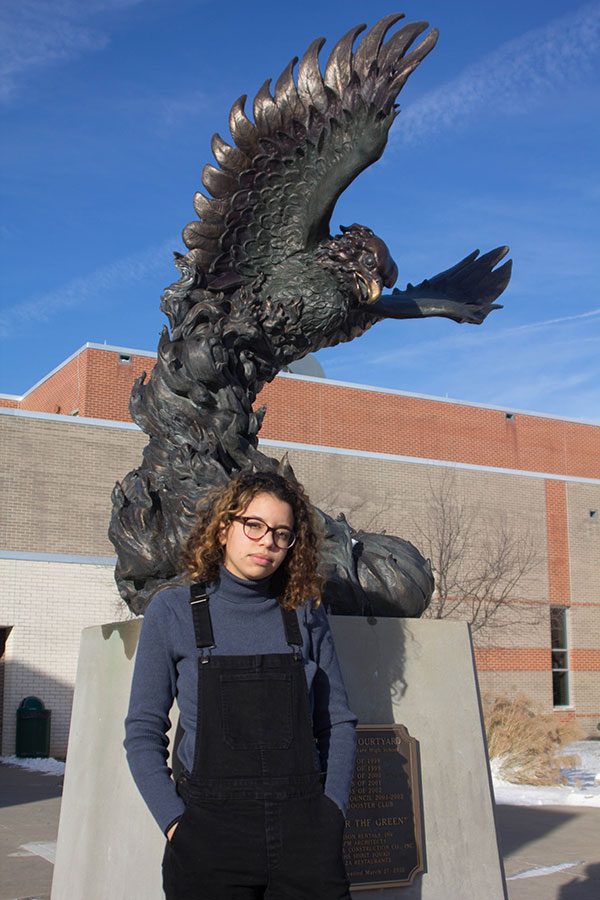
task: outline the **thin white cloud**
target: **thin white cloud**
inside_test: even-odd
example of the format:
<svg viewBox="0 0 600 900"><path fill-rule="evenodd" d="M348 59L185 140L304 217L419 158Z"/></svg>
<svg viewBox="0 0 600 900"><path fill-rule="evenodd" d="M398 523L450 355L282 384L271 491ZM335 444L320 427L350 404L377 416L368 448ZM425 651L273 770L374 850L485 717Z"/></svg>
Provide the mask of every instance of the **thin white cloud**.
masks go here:
<svg viewBox="0 0 600 900"><path fill-rule="evenodd" d="M406 143L414 143L442 130L459 125L490 110L496 116L498 112L525 111L540 94L546 94L560 84L578 77L589 65L600 50L600 3L594 2L585 5L565 16L553 20L544 27L532 30L504 44L480 62L465 69L462 74L441 87L426 94L401 115L398 137Z"/></svg>
<svg viewBox="0 0 600 900"><path fill-rule="evenodd" d="M597 352L599 336L596 318L594 328L582 322L572 322L531 333L508 329L499 334L483 333L476 334L462 346L450 346L450 342L420 342L382 354L375 364L376 353L369 361L387 385L429 394L520 409L535 410L595 420L600 416L600 361ZM336 373L335 377L348 377L348 372ZM325 368L331 377L332 373L326 363ZM356 380L356 376L351 374L348 380Z"/></svg>
<svg viewBox="0 0 600 900"><path fill-rule="evenodd" d="M438 394L442 390L454 397L466 396L470 400L486 402L524 409L533 409L589 419L597 418L600 411L600 360L597 353L600 318L580 319L574 317L569 321L548 325L544 322L536 323L538 331L522 331L518 329L507 329L498 335L480 335L480 342L473 340L467 352L445 348L429 355L425 359L435 359L438 368L428 392ZM402 372L411 371L405 364ZM468 392L465 396L465 385L469 385Z"/></svg>
<svg viewBox="0 0 600 900"><path fill-rule="evenodd" d="M600 316L600 308L568 316L540 320L522 325L503 328L494 331L486 330L485 323L481 326L460 325L457 332L453 327L452 332L442 337L429 340L418 341L408 346L399 345L390 350L377 353L364 361L373 366L394 365L401 358L405 363L411 360L450 351L465 351L482 350L488 353L493 345L503 345L512 339L533 332L541 332L559 325L586 320L597 320ZM574 346L578 346L586 335L578 333L578 337L574 341Z"/></svg>
<svg viewBox="0 0 600 900"><path fill-rule="evenodd" d="M479 373L479 381L473 399L522 409L539 410L589 419L596 419L600 411L600 362L597 355L598 335L586 340L581 328L568 324L559 329L534 337L525 334L509 339L502 345L483 346L463 363L467 376ZM448 388L453 394L457 388L456 376Z"/></svg>
<svg viewBox="0 0 600 900"><path fill-rule="evenodd" d="M134 283L163 268L173 248L180 245L180 238L175 236L157 245L104 266L84 276L73 279L60 288L48 292L16 304L0 312L0 339L12 338L31 322L44 322L61 313L80 307L84 304L98 299L103 300L109 291Z"/></svg>
<svg viewBox="0 0 600 900"><path fill-rule="evenodd" d="M210 108L210 99L207 92L200 90L193 90L175 97L159 99L156 110L156 117L164 124L170 127L175 127L187 124L193 118L203 114Z"/></svg>
<svg viewBox="0 0 600 900"><path fill-rule="evenodd" d="M504 333L515 333L524 331L537 330L550 326L567 322L571 322L584 319L600 317L600 308L595 309L573 315L544 320L515 327L511 329L506 329Z"/></svg>
<svg viewBox="0 0 600 900"><path fill-rule="evenodd" d="M525 325L496 329L447 323L448 333L436 338L422 338L416 326L423 323L388 322L385 334L377 328L337 358L332 351L321 351L318 357L329 377L393 387L402 387L420 392L523 408L543 407L550 411L590 418L599 414L600 404L600 360L597 351L600 339L600 309L592 309L573 315L539 320ZM579 387L584 382L591 382L587 411ZM544 380L550 373L555 380L552 384ZM548 399L557 402L553 409L548 407ZM570 404L578 409L577 413L567 411Z"/></svg>
<svg viewBox="0 0 600 900"><path fill-rule="evenodd" d="M142 126L153 128L158 134L169 140L173 140L173 132L189 126L190 122L205 115L215 106L212 94L200 89L193 89L175 94L153 93L146 91L143 85L138 85L138 90L111 100L112 109L126 116L135 116Z"/></svg>
<svg viewBox="0 0 600 900"><path fill-rule="evenodd" d="M4 0L0 5L0 103L6 105L12 101L16 93L20 80L34 71L73 60L87 53L103 49L109 42L110 38L106 31L99 28L88 20L107 12L123 10L140 4L145 0Z"/></svg>

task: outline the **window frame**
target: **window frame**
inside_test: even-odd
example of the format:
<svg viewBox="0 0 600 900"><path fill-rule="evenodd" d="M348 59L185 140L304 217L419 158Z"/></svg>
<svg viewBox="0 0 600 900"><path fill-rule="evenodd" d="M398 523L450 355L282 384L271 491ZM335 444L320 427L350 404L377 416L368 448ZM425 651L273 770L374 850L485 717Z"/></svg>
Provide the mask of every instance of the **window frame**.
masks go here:
<svg viewBox="0 0 600 900"><path fill-rule="evenodd" d="M550 641L553 709L558 710L572 708L572 688L571 683L569 637L570 630L568 613L569 607L562 605L550 606ZM553 633L553 616L559 613L563 619L561 624L564 637L564 646L555 645ZM560 688L555 686L559 681L554 677L562 673L565 677L563 682L566 686L566 702L558 703L556 701ZM563 665L555 665L555 654L564 654Z"/></svg>

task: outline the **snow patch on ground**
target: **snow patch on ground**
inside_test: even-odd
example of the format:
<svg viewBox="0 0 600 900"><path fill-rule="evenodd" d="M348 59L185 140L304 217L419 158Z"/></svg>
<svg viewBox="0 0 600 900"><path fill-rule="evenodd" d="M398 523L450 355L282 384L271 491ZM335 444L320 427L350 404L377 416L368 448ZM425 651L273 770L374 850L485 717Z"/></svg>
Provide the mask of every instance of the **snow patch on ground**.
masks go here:
<svg viewBox="0 0 600 900"><path fill-rule="evenodd" d="M580 861L558 864L551 866L540 867L535 867L508 877L507 876L507 881L533 877L537 877L555 873L567 869L575 867L581 864L581 861Z"/></svg>
<svg viewBox="0 0 600 900"><path fill-rule="evenodd" d="M561 755L573 755L579 757L579 764L575 767L563 769L562 773L566 783L552 786L539 786L514 784L501 779L498 774L502 766L502 759L492 759L491 766L495 798L497 804L528 806L544 805L600 807L600 741L579 741L563 749ZM64 775L65 763L54 759L24 759L14 756L0 757L0 764L17 766L45 774Z"/></svg>
<svg viewBox="0 0 600 900"><path fill-rule="evenodd" d="M56 856L56 842L32 842L30 843L24 844L20 847L26 854L38 856L44 859L54 865Z"/></svg>
<svg viewBox="0 0 600 900"><path fill-rule="evenodd" d="M6 757L0 757L0 764L17 766L38 772L42 774L59 775L64 775L65 763L52 758L21 758L14 756L8 756Z"/></svg>
<svg viewBox="0 0 600 900"><path fill-rule="evenodd" d="M502 767L502 759L492 759L491 766L496 804L530 806L543 805L600 807L600 741L579 741L562 749L561 755L573 755L579 758L579 766L561 769L565 784L550 786L541 786L514 784L501 779L498 774Z"/></svg>

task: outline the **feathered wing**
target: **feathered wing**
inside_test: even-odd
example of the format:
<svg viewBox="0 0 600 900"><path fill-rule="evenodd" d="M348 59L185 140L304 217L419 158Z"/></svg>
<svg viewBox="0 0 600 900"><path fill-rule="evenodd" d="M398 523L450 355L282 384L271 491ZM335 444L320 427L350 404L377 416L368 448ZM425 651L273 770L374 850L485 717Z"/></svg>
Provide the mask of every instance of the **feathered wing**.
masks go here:
<svg viewBox="0 0 600 900"><path fill-rule="evenodd" d="M164 292L161 306L172 327L162 333L156 365L149 379L138 379L131 396L132 417L150 437L141 466L129 473L115 489L110 536L118 551L116 576L121 594L136 612L141 612L157 587L177 577L179 551L194 521L196 506L210 487L225 483L232 474L245 469L271 470L279 464L259 451L257 438L264 410L252 409L258 390L288 361L303 355L315 344L305 320L323 321L303 314L311 299L322 301L321 281L309 281L301 251L310 251L329 236L329 220L337 198L353 179L382 154L395 113L395 100L405 81L436 42L437 32L431 31L413 51L408 50L427 25L423 22L401 28L384 40L401 15L384 17L353 50L363 25L351 30L334 48L322 75L317 60L323 40L314 41L302 59L294 78L295 59L283 72L272 95L267 82L254 100L254 122L245 115L241 99L231 110L232 146L214 137L213 150L217 164L205 167L202 180L209 196L196 195L195 204L200 220L185 228L184 238L190 254L175 261L183 277ZM394 610L424 608L431 588L398 577L396 561L407 556L406 572L415 553L395 545L393 560L387 549L376 576L367 562L374 556L367 536L360 536L361 556L348 526L342 535L339 527L332 530L327 559L337 585L343 581L360 609L367 608L366 590L380 598L396 597ZM263 279L277 271L282 284L293 269L292 290L282 298L262 291ZM340 319L333 334L358 334L361 329ZM386 614L387 602L368 606L376 614ZM326 267L314 266L331 279Z"/></svg>
<svg viewBox="0 0 600 900"><path fill-rule="evenodd" d="M353 45L366 26L360 25L350 30L334 47L322 75L317 57L325 39L315 39L299 62L296 80L293 73L297 58L286 67L271 94L269 79L259 91L253 103L253 123L244 112L245 97L239 98L230 111L231 146L215 135L211 144L217 165L206 165L201 179L210 197L197 193L193 202L200 219L185 227L183 234L190 258L215 286L242 282L272 271L291 254L310 249L329 236L329 223L336 201L348 185L383 153L390 127L396 115L395 99L411 73L435 45L439 33L434 29L409 53L410 46L429 26L423 22L405 25L385 41L387 33L404 15L395 13L380 20L362 39L356 50Z"/></svg>

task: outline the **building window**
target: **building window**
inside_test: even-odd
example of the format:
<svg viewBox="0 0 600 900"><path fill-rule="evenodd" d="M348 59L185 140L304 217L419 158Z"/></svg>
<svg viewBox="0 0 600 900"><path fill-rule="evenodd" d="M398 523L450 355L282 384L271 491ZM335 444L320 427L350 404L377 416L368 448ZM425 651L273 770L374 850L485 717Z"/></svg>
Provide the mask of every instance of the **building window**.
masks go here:
<svg viewBox="0 0 600 900"><path fill-rule="evenodd" d="M131 362L131 356L127 354L120 354L119 357L119 362L122 364L130 364Z"/></svg>
<svg viewBox="0 0 600 900"><path fill-rule="evenodd" d="M553 707L564 707L570 705L569 671L568 637L567 630L567 607L550 607L551 638L552 674L553 698Z"/></svg>
<svg viewBox="0 0 600 900"><path fill-rule="evenodd" d="M590 509L589 512L589 518L593 521L599 521L600 519L599 520L598 510L594 509Z"/></svg>

